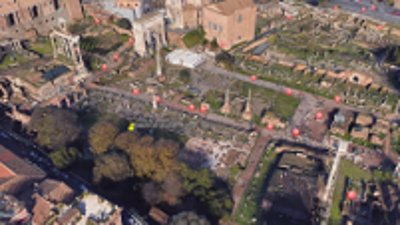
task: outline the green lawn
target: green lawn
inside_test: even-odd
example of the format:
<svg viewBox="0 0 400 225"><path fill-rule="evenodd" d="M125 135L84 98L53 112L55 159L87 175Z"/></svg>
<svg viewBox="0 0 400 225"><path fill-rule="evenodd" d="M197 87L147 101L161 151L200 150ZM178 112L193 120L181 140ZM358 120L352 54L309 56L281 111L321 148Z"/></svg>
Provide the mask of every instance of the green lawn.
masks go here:
<svg viewBox="0 0 400 225"><path fill-rule="evenodd" d="M285 94L251 84L247 83L243 83L241 88L242 92L240 93L244 96L247 96L249 87L251 88L254 97L261 98L271 104L271 108L270 111L277 115L280 119L284 121L288 121L293 115L295 111L300 103L300 100L294 97L285 95Z"/></svg>
<svg viewBox="0 0 400 225"><path fill-rule="evenodd" d="M36 52L42 55L51 55L53 53L53 49L51 43L51 41L47 38L36 42L31 43L29 48Z"/></svg>
<svg viewBox="0 0 400 225"><path fill-rule="evenodd" d="M0 62L0 69L7 69L15 64L16 65L18 65L26 62L30 60L29 59L27 56L20 54L16 54L14 57L10 55L6 55Z"/></svg>
<svg viewBox="0 0 400 225"><path fill-rule="evenodd" d="M189 32L184 35L183 40L184 43L187 48L191 48L199 44L201 44L203 43L205 39L204 40L205 33L200 27L199 29L193 30Z"/></svg>
<svg viewBox="0 0 400 225"><path fill-rule="evenodd" d="M360 179L368 180L372 178L372 174L368 171L362 169L357 166L350 161L346 160L342 160L339 169L339 175L337 179L333 196L331 212L330 223L332 225L340 224L341 216L341 211L339 207L340 203L342 200L342 195L344 188L345 182L345 178L348 177L353 180L362 180Z"/></svg>
<svg viewBox="0 0 400 225"><path fill-rule="evenodd" d="M254 176L249 185L243 197L242 198L238 208L234 216L235 222L239 225L244 225L257 224L251 222L253 217L259 218L259 207L257 203L261 193L263 184L271 165L274 161L277 155L274 149L268 149L261 158L261 162L258 167L256 172L260 175L257 177Z"/></svg>

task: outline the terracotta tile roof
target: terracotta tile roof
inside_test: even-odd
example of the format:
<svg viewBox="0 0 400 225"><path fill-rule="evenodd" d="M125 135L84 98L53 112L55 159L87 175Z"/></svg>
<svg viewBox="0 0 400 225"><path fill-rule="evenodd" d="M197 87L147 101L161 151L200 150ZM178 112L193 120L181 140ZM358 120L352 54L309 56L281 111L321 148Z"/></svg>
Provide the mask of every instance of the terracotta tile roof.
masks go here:
<svg viewBox="0 0 400 225"><path fill-rule="evenodd" d="M80 211L76 208L70 208L61 216L57 218L57 222L60 224L68 224L73 221L76 217L80 215Z"/></svg>
<svg viewBox="0 0 400 225"><path fill-rule="evenodd" d="M33 224L45 224L45 222L49 217L51 213L51 209L53 208L53 205L48 201L41 196L36 194L32 197L35 199L35 204L32 211L33 216L32 220Z"/></svg>
<svg viewBox="0 0 400 225"><path fill-rule="evenodd" d="M169 216L165 213L159 209L155 207L152 207L149 212L149 216L157 222L163 225L168 223Z"/></svg>
<svg viewBox="0 0 400 225"><path fill-rule="evenodd" d="M205 8L212 9L221 13L222 14L228 15L232 14L236 11L241 9L250 7L254 6L255 8L255 5L252 0L227 0L209 5Z"/></svg>
<svg viewBox="0 0 400 225"><path fill-rule="evenodd" d="M0 162L11 171L15 174L18 175L24 175L32 177L43 177L46 175L45 174L42 170L37 167L33 166L29 164L25 161L11 152L11 151L5 148L4 146L0 145Z"/></svg>
<svg viewBox="0 0 400 225"><path fill-rule="evenodd" d="M11 178L11 177L15 176L15 173L2 163L0 161L0 182L1 184L1 179Z"/></svg>
<svg viewBox="0 0 400 225"><path fill-rule="evenodd" d="M68 186L65 183L58 181L50 179L47 179L42 182L38 185L39 192L43 197L50 201L57 202L55 203L61 202L66 203L64 202L68 202L72 200L74 196L74 191Z"/></svg>
<svg viewBox="0 0 400 225"><path fill-rule="evenodd" d="M7 193L11 193L15 194L23 189L25 185L35 180L39 180L45 177L46 175L42 170L34 166L29 164L14 154L9 150L4 147L5 146L0 145L0 190Z"/></svg>

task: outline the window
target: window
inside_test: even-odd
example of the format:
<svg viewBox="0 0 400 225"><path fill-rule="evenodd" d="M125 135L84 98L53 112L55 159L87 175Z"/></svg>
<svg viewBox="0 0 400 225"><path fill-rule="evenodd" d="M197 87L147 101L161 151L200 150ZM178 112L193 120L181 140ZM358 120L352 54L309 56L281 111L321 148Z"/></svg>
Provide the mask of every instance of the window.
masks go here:
<svg viewBox="0 0 400 225"><path fill-rule="evenodd" d="M39 16L38 7L37 6L33 6L31 10L31 15L32 19L34 19L38 17Z"/></svg>
<svg viewBox="0 0 400 225"><path fill-rule="evenodd" d="M6 19L7 21L7 25L11 27L12 26L14 26L16 22L15 19L14 14L10 13L11 14L8 14Z"/></svg>
<svg viewBox="0 0 400 225"><path fill-rule="evenodd" d="M242 38L239 34L238 39L239 40L243 39Z"/></svg>
<svg viewBox="0 0 400 225"><path fill-rule="evenodd" d="M243 19L242 15L238 15L237 20L238 23L241 23Z"/></svg>
<svg viewBox="0 0 400 225"><path fill-rule="evenodd" d="M59 0L53 0L55 10L58 10L60 7Z"/></svg>

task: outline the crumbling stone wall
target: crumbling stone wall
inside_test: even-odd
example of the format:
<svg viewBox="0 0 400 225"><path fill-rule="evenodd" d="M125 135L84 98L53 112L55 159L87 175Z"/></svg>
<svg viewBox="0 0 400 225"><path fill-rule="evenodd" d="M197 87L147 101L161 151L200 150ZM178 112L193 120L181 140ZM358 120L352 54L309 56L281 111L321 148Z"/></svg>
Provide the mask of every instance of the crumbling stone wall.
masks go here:
<svg viewBox="0 0 400 225"><path fill-rule="evenodd" d="M61 18L67 21L77 20L83 17L81 6L79 0L17 0L13 1L8 1L4 6L0 8L0 39L4 39L8 38L15 39L21 39L25 38L26 32L30 31L33 29L45 34L58 25L60 17Z"/></svg>

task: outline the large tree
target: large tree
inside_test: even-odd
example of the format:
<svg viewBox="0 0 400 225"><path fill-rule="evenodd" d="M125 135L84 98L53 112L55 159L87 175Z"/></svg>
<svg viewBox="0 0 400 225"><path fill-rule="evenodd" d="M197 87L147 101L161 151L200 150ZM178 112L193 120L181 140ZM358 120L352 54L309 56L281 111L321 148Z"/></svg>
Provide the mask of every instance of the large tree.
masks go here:
<svg viewBox="0 0 400 225"><path fill-rule="evenodd" d="M134 144L130 146L129 151L128 151L131 159L131 163L134 169L137 176L149 178L155 181L160 182L164 180L167 176L169 174L173 173L179 169L179 165L176 159L178 153L179 147L175 142L163 139L161 139L154 143L154 141L151 137L145 136L139 140Z"/></svg>
<svg viewBox="0 0 400 225"><path fill-rule="evenodd" d="M170 173L166 178L161 185L162 192L161 195L163 201L168 203L170 205L174 205L178 203L180 199L185 193L183 187L182 180L180 176L174 173Z"/></svg>
<svg viewBox="0 0 400 225"><path fill-rule="evenodd" d="M139 136L137 133L131 132L124 132L119 134L118 134L114 141L115 147L129 154L129 149L136 144L139 140Z"/></svg>
<svg viewBox="0 0 400 225"><path fill-rule="evenodd" d="M116 152L104 154L96 157L95 162L95 166L93 170L94 176L94 181L97 182L101 181L102 178L107 178L113 181L121 181L130 177L131 177L135 174L129 164L127 157L123 154Z"/></svg>
<svg viewBox="0 0 400 225"><path fill-rule="evenodd" d="M65 148L54 151L52 151L49 155L50 158L55 166L61 169L63 169L69 166L73 163L78 159L79 153L77 149L72 147L67 149Z"/></svg>
<svg viewBox="0 0 400 225"><path fill-rule="evenodd" d="M92 149L95 154L100 154L104 153L109 150L113 143L115 138L118 133L118 128L115 127L112 123L103 121L97 123L90 128L89 133L89 143Z"/></svg>
<svg viewBox="0 0 400 225"><path fill-rule="evenodd" d="M143 197L147 203L153 206L161 202L162 201L161 197L161 193L162 191L160 185L155 182L147 182L149 183L145 183L142 187L142 193Z"/></svg>
<svg viewBox="0 0 400 225"><path fill-rule="evenodd" d="M33 112L31 120L28 128L32 132L36 133L36 142L40 145L52 149L63 149L69 144L75 141L79 135L81 131L80 127L78 123L78 119L77 115L73 112L67 110L61 109L54 107L46 107L44 108L36 108Z"/></svg>

